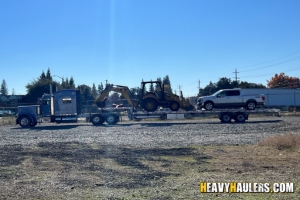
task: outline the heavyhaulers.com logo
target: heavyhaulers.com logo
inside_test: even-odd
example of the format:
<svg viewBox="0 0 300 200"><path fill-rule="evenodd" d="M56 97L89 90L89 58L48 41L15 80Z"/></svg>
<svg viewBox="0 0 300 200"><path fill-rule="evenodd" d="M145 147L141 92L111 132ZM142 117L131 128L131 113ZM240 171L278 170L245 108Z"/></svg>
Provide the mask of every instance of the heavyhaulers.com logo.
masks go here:
<svg viewBox="0 0 300 200"><path fill-rule="evenodd" d="M266 183L248 183L232 182L224 183L226 182L219 183L215 182L209 183L211 182L200 182L200 192L203 193L294 193L294 183L272 183L274 184Z"/></svg>

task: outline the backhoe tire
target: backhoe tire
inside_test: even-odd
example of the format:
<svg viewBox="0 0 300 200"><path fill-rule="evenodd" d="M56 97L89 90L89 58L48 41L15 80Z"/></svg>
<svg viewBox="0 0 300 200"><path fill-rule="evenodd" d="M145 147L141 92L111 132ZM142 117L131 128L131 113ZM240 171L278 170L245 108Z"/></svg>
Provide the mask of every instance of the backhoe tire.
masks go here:
<svg viewBox="0 0 300 200"><path fill-rule="evenodd" d="M31 123L31 121L30 117L26 116L22 116L21 118L20 116L19 123L22 128L29 127L30 127Z"/></svg>
<svg viewBox="0 0 300 200"><path fill-rule="evenodd" d="M212 110L214 107L214 103L210 101L206 102L205 101L204 108L206 110Z"/></svg>
<svg viewBox="0 0 300 200"><path fill-rule="evenodd" d="M153 111L157 110L158 106L158 104L156 100L151 98L149 99L145 99L142 104L143 105L143 109L148 112L155 112Z"/></svg>
<svg viewBox="0 0 300 200"><path fill-rule="evenodd" d="M98 125L103 124L105 120L103 116L96 114L98 115L93 115L91 121L93 124L94 125Z"/></svg>
<svg viewBox="0 0 300 200"><path fill-rule="evenodd" d="M173 111L178 111L180 108L180 104L176 101L172 101L171 103L170 101L169 108Z"/></svg>
<svg viewBox="0 0 300 200"><path fill-rule="evenodd" d="M119 116L114 114L108 114L106 117L106 121L109 125L113 125L117 123L119 120Z"/></svg>

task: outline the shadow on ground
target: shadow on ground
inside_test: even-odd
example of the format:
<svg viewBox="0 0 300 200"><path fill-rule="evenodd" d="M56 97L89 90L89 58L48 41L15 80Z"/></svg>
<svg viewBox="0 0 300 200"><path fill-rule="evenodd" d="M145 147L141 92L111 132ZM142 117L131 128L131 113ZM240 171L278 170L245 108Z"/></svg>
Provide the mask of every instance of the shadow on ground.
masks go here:
<svg viewBox="0 0 300 200"><path fill-rule="evenodd" d="M35 174L41 172L56 172L57 176L57 181L67 185L71 185L79 181L83 184L93 184L89 177L98 177L101 182L96 184L96 186L104 186L114 188L134 188L147 187L151 185L153 180L157 180L164 177L173 176L180 176L183 169L176 170L176 166L183 162L188 165L205 164L211 157L203 154L199 154L195 148L140 148L113 146L98 146L93 144L77 143L54 143L42 142L36 146L28 147L24 147L20 145L8 145L0 147L0 180L11 180L16 179L25 174ZM85 176L81 176L81 180L76 181L76 176L71 173L85 174Z"/></svg>

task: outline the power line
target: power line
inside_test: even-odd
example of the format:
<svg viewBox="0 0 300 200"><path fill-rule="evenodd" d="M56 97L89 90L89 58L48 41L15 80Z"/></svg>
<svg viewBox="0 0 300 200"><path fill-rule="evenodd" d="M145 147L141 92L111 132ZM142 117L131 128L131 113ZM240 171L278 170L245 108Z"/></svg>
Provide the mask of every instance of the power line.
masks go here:
<svg viewBox="0 0 300 200"><path fill-rule="evenodd" d="M256 76L244 76L240 78L247 78L256 77L260 77L274 75L274 73L270 74L268 74ZM300 70L300 66L299 68L292 68L285 70L285 72L296 71L296 70Z"/></svg>
<svg viewBox="0 0 300 200"><path fill-rule="evenodd" d="M300 56L294 58L292 58L288 60L278 63L267 66L254 69L242 71L239 72L245 72L257 70L266 68L282 64L296 60L300 59Z"/></svg>
<svg viewBox="0 0 300 200"><path fill-rule="evenodd" d="M300 53L300 51L298 51L298 52L284 56L279 58L268 61L261 63L248 66L244 67L239 67L242 68L247 68L260 65L264 64L278 60L280 60L280 59L288 57L296 54Z"/></svg>

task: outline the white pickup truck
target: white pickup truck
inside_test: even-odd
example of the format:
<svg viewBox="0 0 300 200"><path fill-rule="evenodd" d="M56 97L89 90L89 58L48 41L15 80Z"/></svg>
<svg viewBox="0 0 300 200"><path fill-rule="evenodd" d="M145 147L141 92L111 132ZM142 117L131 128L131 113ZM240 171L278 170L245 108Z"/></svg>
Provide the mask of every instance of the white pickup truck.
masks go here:
<svg viewBox="0 0 300 200"><path fill-rule="evenodd" d="M206 110L212 110L213 108L222 107L244 107L249 110L255 110L256 106L259 105L264 105L265 101L265 96L262 94L252 94L246 89L223 89L225 90L220 90L212 95L211 96L207 96L199 97L197 102L197 106L200 108L204 108Z"/></svg>

